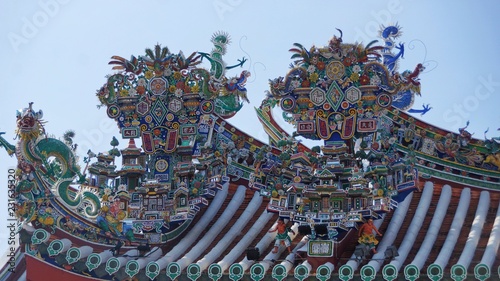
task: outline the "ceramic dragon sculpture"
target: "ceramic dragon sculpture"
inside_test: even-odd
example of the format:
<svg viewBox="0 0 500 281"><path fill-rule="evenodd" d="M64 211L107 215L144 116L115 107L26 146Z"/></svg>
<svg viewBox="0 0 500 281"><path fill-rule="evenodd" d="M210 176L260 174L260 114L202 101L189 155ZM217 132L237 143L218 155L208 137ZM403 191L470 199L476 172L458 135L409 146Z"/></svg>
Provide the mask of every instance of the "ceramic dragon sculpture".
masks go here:
<svg viewBox="0 0 500 281"><path fill-rule="evenodd" d="M210 71L214 79L220 81L225 75L225 71L239 66L243 66L246 61L244 57L238 62L240 63L230 66L226 66L225 62L222 60L222 56L226 54L226 48L230 43L230 38L228 34L224 32L216 32L212 37L211 41L214 45L214 48L209 55L208 53L198 52L202 57L210 61L211 65Z"/></svg>
<svg viewBox="0 0 500 281"><path fill-rule="evenodd" d="M18 216L20 220L28 222L44 215L40 211L40 205L49 206L56 208L61 205L65 208L73 211L84 217L93 218L97 215L97 211L100 207L100 199L95 193L81 188L71 188L73 184L77 185L85 182L85 177L81 173L74 154L74 149L62 141L47 135L43 126L42 111L35 112L30 102L29 107L17 112L17 135L18 141L15 147L15 154L18 160L18 166L16 172L17 180L16 193ZM13 155L12 151L14 146L9 144L2 138L1 144L6 147L8 153Z"/></svg>
<svg viewBox="0 0 500 281"><path fill-rule="evenodd" d="M226 70L238 67L242 67L246 61L245 57L239 59L237 64L228 67L222 58L225 55L227 46L230 44L230 38L228 34L224 32L217 32L212 37L211 41L214 45L214 47L210 53L198 52L202 58L206 58L211 64L210 73L211 77L207 81L216 92L220 93L216 105L220 111L238 111L242 106L242 102L232 106L233 102L227 97L229 97L228 93L233 93L238 97L249 103L246 93L245 84L251 73L245 70L239 76L228 79L226 76Z"/></svg>

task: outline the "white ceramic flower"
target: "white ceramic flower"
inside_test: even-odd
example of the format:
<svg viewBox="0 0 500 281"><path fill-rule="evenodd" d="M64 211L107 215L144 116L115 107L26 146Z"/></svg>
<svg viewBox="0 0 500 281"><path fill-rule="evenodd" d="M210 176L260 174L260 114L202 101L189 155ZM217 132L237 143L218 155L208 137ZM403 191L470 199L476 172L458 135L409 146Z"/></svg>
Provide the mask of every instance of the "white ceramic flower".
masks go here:
<svg viewBox="0 0 500 281"><path fill-rule="evenodd" d="M314 73L316 71L316 67L313 65L309 65L308 69L307 67L307 72L310 73Z"/></svg>

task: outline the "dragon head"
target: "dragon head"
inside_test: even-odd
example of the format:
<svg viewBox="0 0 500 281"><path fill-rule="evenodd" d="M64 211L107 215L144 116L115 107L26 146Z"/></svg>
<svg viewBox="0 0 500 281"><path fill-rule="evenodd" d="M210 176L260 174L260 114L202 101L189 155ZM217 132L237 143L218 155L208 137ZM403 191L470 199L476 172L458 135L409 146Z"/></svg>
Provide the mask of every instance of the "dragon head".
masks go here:
<svg viewBox="0 0 500 281"><path fill-rule="evenodd" d="M32 102L30 102L28 107L17 111L16 115L17 119L17 134L21 136L21 138L37 138L43 131L43 126L41 122L43 115L42 109L36 112L32 109Z"/></svg>
<svg viewBox="0 0 500 281"><path fill-rule="evenodd" d="M226 46L230 44L230 37L228 33L222 31L218 31L212 36L211 41L214 44L216 51L223 55L226 53Z"/></svg>
<svg viewBox="0 0 500 281"><path fill-rule="evenodd" d="M394 41L395 40L402 35L402 28L397 24L393 25L391 25L386 27L382 25L380 32L380 36L384 41L386 50L392 50L395 46L396 48Z"/></svg>

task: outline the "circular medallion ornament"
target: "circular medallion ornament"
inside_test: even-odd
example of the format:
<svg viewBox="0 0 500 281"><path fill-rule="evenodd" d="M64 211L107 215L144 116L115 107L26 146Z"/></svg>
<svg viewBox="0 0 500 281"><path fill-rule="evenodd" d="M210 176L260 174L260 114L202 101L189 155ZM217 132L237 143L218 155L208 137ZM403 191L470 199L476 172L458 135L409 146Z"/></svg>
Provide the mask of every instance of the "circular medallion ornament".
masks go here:
<svg viewBox="0 0 500 281"><path fill-rule="evenodd" d="M380 107L385 108L390 106L392 102L392 98L387 94L385 93L381 94L377 97L377 103Z"/></svg>
<svg viewBox="0 0 500 281"><path fill-rule="evenodd" d="M347 101L343 101L341 104L342 109L347 109L349 107L349 103Z"/></svg>
<svg viewBox="0 0 500 281"><path fill-rule="evenodd" d="M300 183L302 179L300 176L296 176L293 178L293 182L298 183Z"/></svg>
<svg viewBox="0 0 500 281"><path fill-rule="evenodd" d="M155 169L159 172L165 172L167 170L168 166L168 162L166 160L162 159L158 160L155 164Z"/></svg>
<svg viewBox="0 0 500 281"><path fill-rule="evenodd" d="M325 103L323 104L323 108L325 111L329 111L331 109L331 105L329 103Z"/></svg>
<svg viewBox="0 0 500 281"><path fill-rule="evenodd" d="M145 118L145 120L147 123L151 123L152 121L152 117L149 115L148 114Z"/></svg>
<svg viewBox="0 0 500 281"><path fill-rule="evenodd" d="M120 115L120 110L118 106L116 105L112 105L110 106L109 106L107 110L107 114L109 117L114 119L115 118Z"/></svg>
<svg viewBox="0 0 500 281"><path fill-rule="evenodd" d="M294 108L295 104L295 100L294 99L290 97L286 97L281 100L281 106L284 111L290 111Z"/></svg>
<svg viewBox="0 0 500 281"><path fill-rule="evenodd" d="M211 101L204 101L200 106L200 107L202 114L209 114L213 112L214 108L213 102Z"/></svg>
<svg viewBox="0 0 500 281"><path fill-rule="evenodd" d="M150 88L151 92L155 95L161 95L165 93L168 87L168 82L162 78L158 77L154 77L156 78L151 79L150 84Z"/></svg>
<svg viewBox="0 0 500 281"><path fill-rule="evenodd" d="M170 122L170 121L174 120L175 116L173 115L175 114L169 113L166 115L166 120Z"/></svg>
<svg viewBox="0 0 500 281"><path fill-rule="evenodd" d="M337 61L331 61L326 67L326 74L329 79L333 80L337 80L341 79L344 75L344 70L345 72L344 66L341 62Z"/></svg>

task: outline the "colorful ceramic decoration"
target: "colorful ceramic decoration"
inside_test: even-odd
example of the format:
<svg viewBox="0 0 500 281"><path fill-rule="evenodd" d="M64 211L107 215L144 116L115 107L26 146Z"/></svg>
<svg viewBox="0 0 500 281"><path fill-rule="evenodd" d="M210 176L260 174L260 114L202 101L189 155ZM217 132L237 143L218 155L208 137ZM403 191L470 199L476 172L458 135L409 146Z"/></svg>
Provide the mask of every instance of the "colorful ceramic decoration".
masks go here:
<svg viewBox="0 0 500 281"><path fill-rule="evenodd" d="M432 107L413 108L415 96L421 94L420 76L426 68L421 62L411 70L400 71L398 63L405 50L404 43L395 43L402 34L398 24L381 28L379 39L368 43L344 43L341 29L322 47L292 44L292 65L285 75L269 80L269 91L256 112L269 138L268 143L260 142L227 121L249 101L245 85L250 74L246 69L230 75L234 68L245 66L245 58L230 66L223 60L230 42L229 34L218 32L212 36L213 49L209 52L194 52L187 56L181 51L176 54L159 45L129 59L114 55L109 63L114 71L97 92L99 106L118 124L117 136L111 139L109 151L95 153L89 150L82 160L76 155L77 145L73 140L75 132L69 131L60 139L47 134L41 109L37 111L32 103L17 113L16 146L12 145L0 135L0 145L19 160L9 192L13 213L30 269L34 267L71 275L79 280L90 278L153 280L161 274L174 280L182 274L195 281L203 274L216 281L228 270L230 280L239 280L247 273L252 280L263 280L267 267L260 262L251 266L229 260L208 265L187 257L179 260L161 251L183 237L194 242L203 229L190 228L213 203L216 195L243 188L242 194L254 192L257 202L265 202L266 217L274 216L280 224L262 231L267 236L251 238L272 245L271 233L278 233L270 255L279 255L282 245L291 255L315 264L315 277L321 281L331 278L333 262L338 262L348 241L359 241L375 253L378 242L373 233L383 234L371 223L397 208L407 195L421 189L423 179L430 179L490 190L498 190L500 181L500 137L474 139L467 129L468 123L457 132L445 131L414 118L406 112L426 114ZM290 134L280 127L272 113L276 107L282 111L282 118L294 126L295 131ZM311 264L295 265L294 277L304 281L310 274ZM285 280L290 266L279 264L270 273L274 279ZM307 235L307 244L295 251L290 248L296 234ZM351 280L353 269L347 264L335 272L344 280ZM309 148L298 141L298 136L321 141L321 145ZM371 280L373 269L366 267L360 273L363 280ZM121 246L136 253L132 261L130 254L120 255ZM406 275L415 277L419 271L409 266ZM223 239L225 245L216 245L214 250L221 250L230 244ZM201 68L202 59L210 64L210 69ZM466 270L456 266L454 276ZM352 235L359 232L361 238L352 240ZM388 270L383 276L394 276ZM121 156L121 166L115 162ZM244 208L236 205L232 211ZM330 261L318 267L320 261Z"/></svg>

